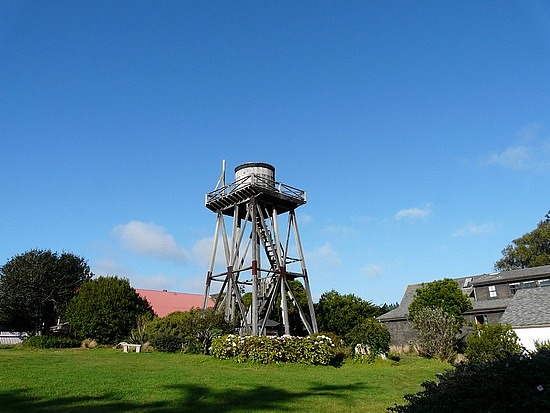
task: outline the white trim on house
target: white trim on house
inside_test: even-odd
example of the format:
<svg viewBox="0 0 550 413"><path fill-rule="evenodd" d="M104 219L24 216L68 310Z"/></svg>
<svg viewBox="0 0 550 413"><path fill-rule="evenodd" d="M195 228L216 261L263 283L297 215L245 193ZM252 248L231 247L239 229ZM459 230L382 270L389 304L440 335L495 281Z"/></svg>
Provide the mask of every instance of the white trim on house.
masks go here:
<svg viewBox="0 0 550 413"><path fill-rule="evenodd" d="M535 350L535 341L545 341L550 340L550 326L543 326L545 327L537 326L531 327L513 327L523 347L528 350L531 351Z"/></svg>

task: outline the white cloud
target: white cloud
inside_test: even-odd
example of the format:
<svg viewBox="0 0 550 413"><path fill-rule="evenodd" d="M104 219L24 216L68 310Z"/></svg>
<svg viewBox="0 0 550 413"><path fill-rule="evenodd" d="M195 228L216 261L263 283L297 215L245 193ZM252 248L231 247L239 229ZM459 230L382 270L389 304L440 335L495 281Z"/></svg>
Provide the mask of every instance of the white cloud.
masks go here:
<svg viewBox="0 0 550 413"><path fill-rule="evenodd" d="M199 265L207 270L210 263L213 247L214 237L207 237L198 240L194 245L192 249L193 255ZM226 261L224 249L221 235L218 239L218 244L216 252L215 263L215 267L226 267Z"/></svg>
<svg viewBox="0 0 550 413"><path fill-rule="evenodd" d="M334 249L331 244L327 243L307 254L307 260L312 262L318 265L322 263L327 263L333 265L337 265L341 264L341 260L338 255L338 253Z"/></svg>
<svg viewBox="0 0 550 413"><path fill-rule="evenodd" d="M491 223L486 223L479 225L469 224L464 227L457 230L453 233L453 237L459 237L472 236L486 234L491 233L495 231L495 225Z"/></svg>
<svg viewBox="0 0 550 413"><path fill-rule="evenodd" d="M503 150L492 152L485 160L488 165L496 165L506 169L519 170L545 170L550 169L550 140L546 137L541 137L542 132L542 128L537 122L520 129L516 134L518 142L509 146Z"/></svg>
<svg viewBox="0 0 550 413"><path fill-rule="evenodd" d="M375 218L367 215L363 215L361 216L355 216L351 217L351 219L353 222L362 223L366 223L377 222L379 221Z"/></svg>
<svg viewBox="0 0 550 413"><path fill-rule="evenodd" d="M530 148L526 146L511 146L499 153L493 153L489 156L487 161L488 163L497 165L507 169L525 169L530 167L532 157Z"/></svg>
<svg viewBox="0 0 550 413"><path fill-rule="evenodd" d="M396 213L395 218L396 220L407 219L413 220L422 219L426 219L432 214L432 210L430 205L427 205L423 208L410 208L401 210Z"/></svg>
<svg viewBox="0 0 550 413"><path fill-rule="evenodd" d="M186 279L183 284L184 286L185 292L196 293L200 293L204 294L206 283L206 269L204 277L200 278L194 278ZM219 292L217 291L212 291L211 289L210 294L215 293ZM213 289L215 290L217 286L216 285Z"/></svg>
<svg viewBox="0 0 550 413"><path fill-rule="evenodd" d="M163 275L164 274L146 275L141 275L126 267L113 261L105 259L101 259L93 262L92 266L92 270L96 276L116 276L120 278L126 278L129 280L132 287L137 288L160 290L166 289L172 291L177 283L176 277Z"/></svg>
<svg viewBox="0 0 550 413"><path fill-rule="evenodd" d="M322 231L325 233L336 234L350 234L354 232L353 228L341 225L334 225L332 226L325 227Z"/></svg>
<svg viewBox="0 0 550 413"><path fill-rule="evenodd" d="M141 256L150 256L179 263L183 262L188 258L188 254L186 250L176 244L173 236L167 232L165 228L156 224L137 221L132 221L126 224L116 226L112 231L113 236L119 240L125 249Z"/></svg>
<svg viewBox="0 0 550 413"><path fill-rule="evenodd" d="M361 271L362 274L368 278L376 278L380 277L384 274L385 268L386 267L382 264L367 264Z"/></svg>
<svg viewBox="0 0 550 413"><path fill-rule="evenodd" d="M307 214L302 214L302 213L298 215L297 219L299 224L308 224L312 222L313 221L313 217Z"/></svg>
<svg viewBox="0 0 550 413"><path fill-rule="evenodd" d="M97 276L102 275L109 276L113 275L119 276L124 278L128 278L129 270L125 267L113 261L105 259L101 259L99 260L95 260L92 265L92 272Z"/></svg>

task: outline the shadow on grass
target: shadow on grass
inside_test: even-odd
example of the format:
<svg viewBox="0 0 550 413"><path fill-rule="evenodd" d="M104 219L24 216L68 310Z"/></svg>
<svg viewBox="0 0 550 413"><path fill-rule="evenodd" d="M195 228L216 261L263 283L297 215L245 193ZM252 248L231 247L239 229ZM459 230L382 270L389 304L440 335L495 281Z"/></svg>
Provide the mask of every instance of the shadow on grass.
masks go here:
<svg viewBox="0 0 550 413"><path fill-rule="evenodd" d="M294 411L290 404L312 397L332 399L345 398L350 391L364 390L366 386L362 382L354 385L339 386L327 385L312 385L306 392L294 392L266 386L261 386L245 389L240 388L220 390L211 389L207 387L198 385L172 385L165 388L176 390L180 395L170 400L159 402L133 402L122 400L120 395L110 394L93 397L88 396L74 397L66 397L54 399L42 399L32 395L27 390L5 391L0 391L0 404L2 412L78 412L82 413L113 412L130 412L135 411L151 413L156 412L212 412L227 413L241 411L268 410L285 411Z"/></svg>

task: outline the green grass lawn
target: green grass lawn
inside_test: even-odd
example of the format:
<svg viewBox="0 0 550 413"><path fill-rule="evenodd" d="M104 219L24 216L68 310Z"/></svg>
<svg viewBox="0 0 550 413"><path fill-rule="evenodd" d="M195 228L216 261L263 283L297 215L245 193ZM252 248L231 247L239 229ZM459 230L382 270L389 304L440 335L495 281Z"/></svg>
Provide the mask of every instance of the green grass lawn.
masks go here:
<svg viewBox="0 0 550 413"><path fill-rule="evenodd" d="M233 361L221 361L208 356L159 353L124 353L119 350L106 349L84 350L41 350L0 348L0 412L7 412L140 412L258 412L277 411L302 412L382 412L395 403L403 403L403 393L418 391L423 380L434 379L434 374L450 368L447 364L420 358L403 358L400 362L379 361L371 365L348 362L339 368L330 367L284 364L278 365L238 364Z"/></svg>

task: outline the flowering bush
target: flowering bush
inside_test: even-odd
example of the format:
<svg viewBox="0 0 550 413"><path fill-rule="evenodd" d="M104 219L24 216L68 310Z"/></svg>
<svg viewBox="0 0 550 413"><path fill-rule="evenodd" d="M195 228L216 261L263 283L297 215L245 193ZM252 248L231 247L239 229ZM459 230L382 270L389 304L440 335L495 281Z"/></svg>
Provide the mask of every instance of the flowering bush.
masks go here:
<svg viewBox="0 0 550 413"><path fill-rule="evenodd" d="M252 361L264 364L272 363L287 362L308 364L329 365L335 357L334 345L329 337L321 335L306 337L295 337L289 336L275 337L253 336L241 336L230 334L221 337L213 338L210 350L212 355L220 359L229 359L233 358L238 362Z"/></svg>

